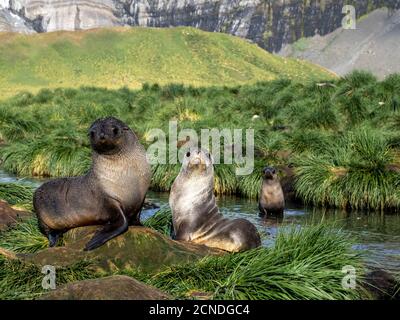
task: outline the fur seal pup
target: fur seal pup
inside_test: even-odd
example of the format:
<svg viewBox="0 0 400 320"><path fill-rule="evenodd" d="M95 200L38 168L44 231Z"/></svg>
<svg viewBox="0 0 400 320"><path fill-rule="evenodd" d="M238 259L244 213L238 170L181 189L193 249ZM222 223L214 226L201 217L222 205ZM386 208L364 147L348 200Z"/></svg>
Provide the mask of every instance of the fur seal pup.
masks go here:
<svg viewBox="0 0 400 320"><path fill-rule="evenodd" d="M92 164L88 173L83 176L55 179L45 183L38 188L34 194L33 205L39 221L39 227L42 233L48 237L50 246L55 246L60 236L70 229L83 226L94 225L103 225L87 244L85 250L92 250L102 245L109 240L123 233L128 229L128 225L140 225L140 212L150 183L151 173L145 150L132 130L121 121L112 117L102 119L98 119L90 127L89 134L92 150Z"/></svg>
<svg viewBox="0 0 400 320"><path fill-rule="evenodd" d="M261 188L259 196L259 205L260 215L265 217L272 216L283 216L284 209L285 203L283 190L275 168L271 167L265 167L263 170L263 179Z"/></svg>
<svg viewBox="0 0 400 320"><path fill-rule="evenodd" d="M212 157L207 151L197 148L190 148L185 155L180 172L173 184L170 193L169 202L172 212L173 227L175 240L189 241L233 252L243 251L260 246L261 242L260 237L255 226L245 219L237 219L231 220L223 217L216 204L214 193L214 175Z"/></svg>

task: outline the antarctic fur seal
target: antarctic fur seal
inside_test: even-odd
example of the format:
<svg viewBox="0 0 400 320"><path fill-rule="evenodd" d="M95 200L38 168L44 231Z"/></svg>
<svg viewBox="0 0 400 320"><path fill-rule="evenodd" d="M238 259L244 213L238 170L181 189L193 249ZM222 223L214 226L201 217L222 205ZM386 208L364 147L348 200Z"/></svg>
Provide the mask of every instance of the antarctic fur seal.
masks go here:
<svg viewBox="0 0 400 320"><path fill-rule="evenodd" d="M174 240L189 241L233 252L243 251L260 246L261 242L260 237L255 226L245 219L235 219L231 220L223 217L216 204L214 193L214 174L211 154L202 149L194 147L188 150L184 157L180 173L175 180L172 186L169 199L169 202L172 212Z"/></svg>
<svg viewBox="0 0 400 320"><path fill-rule="evenodd" d="M275 168L271 167L265 167L262 173L263 173L262 177L263 179L259 196L259 205L260 215L265 217L272 216L276 217L279 216L283 216L284 209L285 203L284 199L284 195L280 181Z"/></svg>
<svg viewBox="0 0 400 320"><path fill-rule="evenodd" d="M151 173L145 150L132 130L121 121L113 117L96 120L89 129L89 134L92 150L92 164L88 173L82 176L76 177L54 179L41 185L34 193L33 204L38 219L41 232L48 237L50 246L55 246L60 236L70 229L83 226L94 225L102 225L103 227L97 231L91 240L86 245L85 250L91 250L100 246L109 240L123 233L128 229L128 225L140 225L139 215L150 183Z"/></svg>

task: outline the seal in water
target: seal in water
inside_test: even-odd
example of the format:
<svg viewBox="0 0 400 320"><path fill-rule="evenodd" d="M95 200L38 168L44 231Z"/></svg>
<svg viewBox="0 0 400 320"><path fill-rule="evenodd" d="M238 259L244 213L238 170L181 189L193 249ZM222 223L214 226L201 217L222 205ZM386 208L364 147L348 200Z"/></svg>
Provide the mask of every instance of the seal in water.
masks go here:
<svg viewBox="0 0 400 320"><path fill-rule="evenodd" d="M283 216L284 209L285 203L284 199L284 195L279 178L278 177L276 168L270 167L265 167L263 170L263 180L259 196L259 205L260 215L265 217L272 216L276 217Z"/></svg>
<svg viewBox="0 0 400 320"><path fill-rule="evenodd" d="M255 226L245 219L238 219L230 220L223 217L216 204L214 193L214 177L212 157L207 151L197 148L190 148L185 155L180 173L175 180L172 186L169 201L170 206L172 210L174 235L174 239L184 241L189 241L233 252L243 251L260 246L261 242L260 237Z"/></svg>
<svg viewBox="0 0 400 320"><path fill-rule="evenodd" d="M128 225L140 225L140 212L150 183L151 173L145 150L132 130L121 121L112 117L96 120L89 129L89 135L92 148L92 166L86 175L76 177L55 179L45 183L36 190L33 201L34 208L39 221L39 227L42 233L48 237L50 246L55 246L60 236L70 229L83 226L94 225L103 225L86 245L85 250L92 250L102 245L109 240L123 233L128 229Z"/></svg>

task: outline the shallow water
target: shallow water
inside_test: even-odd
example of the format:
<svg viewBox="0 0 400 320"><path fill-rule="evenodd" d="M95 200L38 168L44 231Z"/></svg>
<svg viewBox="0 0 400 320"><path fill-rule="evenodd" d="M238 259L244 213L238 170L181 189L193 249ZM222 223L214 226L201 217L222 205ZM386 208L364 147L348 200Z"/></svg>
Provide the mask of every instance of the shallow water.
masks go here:
<svg viewBox="0 0 400 320"><path fill-rule="evenodd" d="M283 221L267 220L263 219L258 216L257 201L230 196L222 196L217 198L218 205L221 211L225 216L233 218L243 218L247 219L256 225L262 236L264 246L269 246L273 245L279 226L290 224L301 225L318 223L322 221L332 223L341 228L355 237L356 241L354 248L360 251L364 257L369 267L375 267L388 270L400 274L400 214L391 214L356 212L347 212L339 210L331 210L288 206L285 211ZM19 179L0 170L0 182L15 182L37 186L43 182L36 179ZM161 207L168 206L168 193L159 193L150 191L147 196L149 201ZM149 209L142 212L142 219L146 219L155 213L159 209Z"/></svg>
<svg viewBox="0 0 400 320"><path fill-rule="evenodd" d="M233 218L245 218L255 224L262 235L264 247L273 245L279 226L290 224L301 225L318 223L324 221L331 223L351 234L356 239L355 249L360 250L369 268L375 267L388 270L396 273L400 273L400 215L358 212L347 212L339 210L328 210L289 206L285 209L283 221L261 219L258 215L257 201L253 200L245 199L232 196L222 196L217 198L217 202L221 211L225 216ZM149 192L147 198L153 203L157 204L161 207L168 206L168 193L163 193ZM144 210L141 217L145 219L155 213L158 209Z"/></svg>

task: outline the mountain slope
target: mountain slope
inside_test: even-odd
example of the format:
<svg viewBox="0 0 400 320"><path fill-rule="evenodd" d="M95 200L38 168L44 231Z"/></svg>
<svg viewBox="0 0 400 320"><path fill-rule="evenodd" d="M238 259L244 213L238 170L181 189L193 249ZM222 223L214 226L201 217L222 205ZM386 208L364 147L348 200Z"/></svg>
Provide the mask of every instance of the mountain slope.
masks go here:
<svg viewBox="0 0 400 320"><path fill-rule="evenodd" d="M36 91L42 88L93 86L116 88L123 86L137 88L146 82L163 84L177 82L198 86L209 85L233 85L285 77L301 80L328 78L333 78L333 74L320 67L306 62L283 58L272 55L257 46L239 38L224 34L204 32L193 28L170 28L166 29L146 28L121 28L68 32L60 32L30 35L7 33L0 34L0 99L11 95L23 90Z"/></svg>
<svg viewBox="0 0 400 320"><path fill-rule="evenodd" d="M400 1L394 0L217 0L89 0L0 0L0 31L10 31L27 32L16 25L21 21L30 32L49 32L65 30L79 30L102 27L127 26L167 27L184 26L195 27L205 31L227 33L249 39L271 52L276 52L280 50L283 44L292 43L302 37L310 37L316 34L323 35L330 33L340 27L343 17L342 9L345 4L354 5L358 17L384 6L400 9ZM1 24L2 8L11 14Z"/></svg>
<svg viewBox="0 0 400 320"><path fill-rule="evenodd" d="M321 65L331 70L340 75L344 75L355 69L361 69L370 71L380 78L383 78L389 74L400 72L399 56L400 52L400 10L390 11L386 9L378 9L359 20L355 30L346 30L340 29L323 37L319 36L303 39L296 43L285 47L280 54L284 56L289 56L307 60Z"/></svg>

